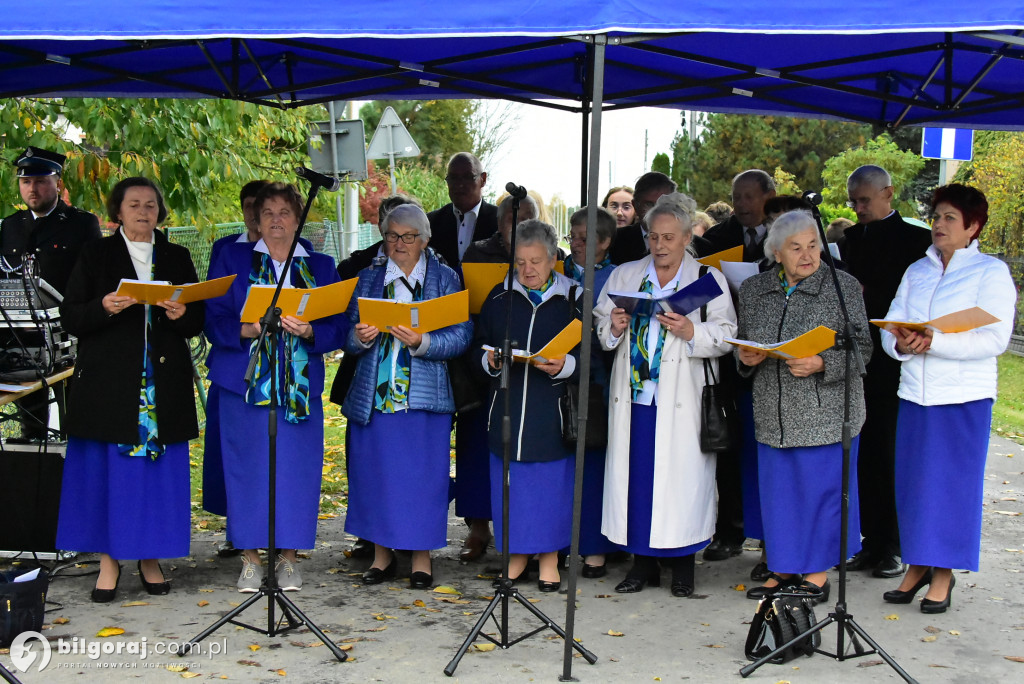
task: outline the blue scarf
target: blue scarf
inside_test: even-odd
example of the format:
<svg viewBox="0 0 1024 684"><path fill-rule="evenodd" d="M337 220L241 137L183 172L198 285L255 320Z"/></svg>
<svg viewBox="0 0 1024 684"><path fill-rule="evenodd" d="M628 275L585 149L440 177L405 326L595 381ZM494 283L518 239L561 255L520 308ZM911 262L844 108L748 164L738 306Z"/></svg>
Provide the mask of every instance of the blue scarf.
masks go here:
<svg viewBox="0 0 1024 684"><path fill-rule="evenodd" d="M635 400L642 390L643 382L647 380L658 381L660 374L660 366L662 353L667 331L665 327L661 327L656 346L653 352L647 348L648 331L651 323L652 312L651 316L633 315L630 324L630 383L632 391L632 399ZM646 274L639 288L639 292L653 293L653 286Z"/></svg>
<svg viewBox="0 0 1024 684"><path fill-rule="evenodd" d="M121 454L133 457L148 457L154 461L165 452L165 445L159 440L156 414L154 368L152 362L152 350L151 345L153 306L147 306L146 331L144 349L143 369L140 388L138 420L139 440L136 444L117 444ZM150 279L153 280L155 269L155 249L150 269Z"/></svg>
<svg viewBox="0 0 1024 684"><path fill-rule="evenodd" d="M377 382L375 397L375 408L383 413L394 413L397 407L402 407L407 404L411 370L411 353L407 346L399 341L391 334L382 332L379 348ZM417 283L412 292L412 302L423 301L423 290L422 283ZM384 295L385 299L395 299L395 280L385 286ZM399 346L392 374L392 355L396 342Z"/></svg>
<svg viewBox="0 0 1024 684"><path fill-rule="evenodd" d="M536 309L543 301L543 296L551 287L555 282L555 276L553 270L547 280L540 288L536 290L523 286L529 300Z"/></svg>
<svg viewBox="0 0 1024 684"><path fill-rule="evenodd" d="M309 419L309 387L308 354L299 337L288 333L282 333L281 345L284 355L284 374L281 378L281 364L270 362L270 338L266 337L258 356L253 378L245 396L246 403L264 407L270 404L271 372L276 373L278 404L284 408L284 416L287 422L295 424ZM270 254L254 251L249 280L250 284L277 284L276 272ZM315 281L304 258L294 257L291 263L291 282L293 286L304 288L315 287ZM258 340L254 339L250 345L250 355L255 351Z"/></svg>

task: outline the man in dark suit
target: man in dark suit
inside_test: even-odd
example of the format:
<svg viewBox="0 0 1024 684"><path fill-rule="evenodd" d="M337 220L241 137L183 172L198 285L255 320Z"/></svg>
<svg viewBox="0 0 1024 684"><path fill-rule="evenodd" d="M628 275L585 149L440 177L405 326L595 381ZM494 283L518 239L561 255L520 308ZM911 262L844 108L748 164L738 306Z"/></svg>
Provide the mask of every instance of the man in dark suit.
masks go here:
<svg viewBox="0 0 1024 684"><path fill-rule="evenodd" d="M5 278L20 275L23 257L30 255L35 256L39 276L61 294L65 294L69 276L83 246L88 242L101 237L98 220L93 214L68 205L59 197L63 190L62 174L65 155L33 147L28 147L16 161L19 190L27 209L16 212L0 221L0 251ZM24 438L45 439L47 431L49 400L45 392L35 392L18 402ZM63 385L53 388L56 393L63 393Z"/></svg>
<svg viewBox="0 0 1024 684"><path fill-rule="evenodd" d="M737 174L732 181L732 199L735 212L724 221L709 229L704 236L711 245L712 253L743 245L743 262L757 262L764 256L763 245L767 232L764 208L766 202L776 195L775 185L771 176L763 170L751 169ZM738 430L735 449L719 453L716 465L716 479L718 490L718 512L715 535L711 543L704 551L703 558L710 561L722 560L740 554L745 540L741 470L743 447L742 430ZM728 388L737 403L750 401L750 385L736 374L734 364L720 364L722 384ZM767 567L759 564L750 575L756 580L766 579Z"/></svg>
<svg viewBox="0 0 1024 684"><path fill-rule="evenodd" d="M677 184L670 178L661 172L648 172L640 177L635 184L633 199L633 204L635 211L635 222L616 231L609 253L612 263L617 265L641 259L650 253L646 235L648 231L643 223L644 216L655 204L658 198L677 191ZM691 245L698 256L705 256L713 252L710 248L710 243L700 236L693 235Z"/></svg>
<svg viewBox="0 0 1024 684"><path fill-rule="evenodd" d="M847 567L851 570L871 570L874 576L888 578L899 576L906 568L901 562L894 489L895 432L899 400L897 394L900 376L900 363L883 353L876 351L868 362L864 386L867 415L860 436L858 455L858 479L862 542L862 550L851 559ZM895 192L890 175L879 166L867 165L858 168L850 176L847 183L849 206L857 213L858 223L848 228L838 243L841 256L862 286L867 318L885 318L907 266L924 256L931 243L930 231L908 223L890 206ZM870 332L876 350L880 349L880 329L870 325Z"/></svg>
<svg viewBox="0 0 1024 684"><path fill-rule="evenodd" d="M482 191L488 177L478 159L467 151L454 154L449 162L445 179L449 190L450 203L428 214L432 236L429 245L453 268L457 270L465 251L473 242L489 238L497 229L497 218L496 207L482 200Z"/></svg>

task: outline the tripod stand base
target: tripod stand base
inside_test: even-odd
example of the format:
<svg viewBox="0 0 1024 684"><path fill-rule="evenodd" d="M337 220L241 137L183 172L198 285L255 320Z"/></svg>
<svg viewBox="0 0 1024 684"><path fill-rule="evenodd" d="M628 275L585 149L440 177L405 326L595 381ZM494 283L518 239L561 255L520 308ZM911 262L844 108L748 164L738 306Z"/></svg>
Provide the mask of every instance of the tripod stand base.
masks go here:
<svg viewBox="0 0 1024 684"><path fill-rule="evenodd" d="M444 673L451 678L464 655L477 637L482 637L501 648L506 649L546 629L550 629L563 639L567 638L565 631L531 603L513 586L501 586L495 593L493 598L464 641L453 658L444 669ZM528 610L543 623L541 626L514 639L510 640L506 629L499 628L501 639L496 639L482 632L483 627L488 619L492 617L499 604L504 603L506 614L508 598L514 599ZM571 645L579 653L591 664L595 664L598 657L574 640Z"/></svg>
<svg viewBox="0 0 1024 684"><path fill-rule="evenodd" d="M0 664L0 679L4 680L10 684L21 684L20 680L15 677L3 664Z"/></svg>

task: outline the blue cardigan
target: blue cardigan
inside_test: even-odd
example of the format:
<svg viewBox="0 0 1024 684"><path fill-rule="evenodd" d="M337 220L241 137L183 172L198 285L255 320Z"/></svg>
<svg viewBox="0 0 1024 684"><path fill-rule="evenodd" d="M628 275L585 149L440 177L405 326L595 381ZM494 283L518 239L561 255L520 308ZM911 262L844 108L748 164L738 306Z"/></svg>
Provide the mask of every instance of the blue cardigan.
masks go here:
<svg viewBox="0 0 1024 684"><path fill-rule="evenodd" d="M408 404L409 409L454 414L455 406L445 361L459 356L465 352L472 338L473 324L467 321L429 333L429 345L423 354L411 356ZM369 423L373 410L377 380L380 334L375 339L371 347L365 348L357 342L354 327L359 321L358 297L384 297L384 281L386 274L386 260L377 258L371 266L360 271L358 282L347 312L352 325L345 347L345 353L358 356L355 374L342 407L342 413L349 419L365 426ZM425 251L427 263L423 286L423 298L427 300L452 294L462 289L458 276L451 268L440 263L434 251L428 247Z"/></svg>
<svg viewBox="0 0 1024 684"><path fill-rule="evenodd" d="M212 345L206 363L209 370L208 378L211 382L237 394L244 394L247 388L243 379L249 362L251 341L240 336L240 316L248 291L255 243L227 243L221 248L209 269L208 278L212 279L233 274L237 276L228 292L224 296L207 301L205 332ZM309 354L309 393L311 402L319 402L323 391L325 370L322 355L341 347L349 331L349 320L341 313L312 321L314 336L311 342L303 341ZM340 281L331 256L310 251L307 263L318 287Z"/></svg>

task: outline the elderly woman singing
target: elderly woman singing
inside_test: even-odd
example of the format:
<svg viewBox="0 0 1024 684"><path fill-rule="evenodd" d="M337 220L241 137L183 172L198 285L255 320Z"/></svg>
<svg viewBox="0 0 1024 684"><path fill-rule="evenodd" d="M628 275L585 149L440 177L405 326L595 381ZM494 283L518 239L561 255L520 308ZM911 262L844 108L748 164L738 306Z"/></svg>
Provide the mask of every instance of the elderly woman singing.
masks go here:
<svg viewBox="0 0 1024 684"><path fill-rule="evenodd" d="M631 594L660 583L659 561L672 569L671 593L685 598L694 592L694 554L709 543L715 528L715 455L700 451L700 400L705 378L702 359L715 359L731 350L725 339L736 331L734 307L728 294L708 302L705 323L697 310L686 316L674 313L632 316L612 302L609 292L644 292L657 298L668 296L698 279L701 267L688 252L695 202L680 192L661 196L644 218L651 255L619 266L609 277L595 310L598 337L603 347L615 351L610 380L609 443L605 477L602 533L634 554L635 563L615 591ZM715 269L709 269L724 293L729 289L723 275Z"/></svg>
<svg viewBox="0 0 1024 684"><path fill-rule="evenodd" d="M107 199L109 218L120 226L115 235L87 244L72 272L60 311L66 329L79 338L75 391L70 395L67 430L69 434L57 535L58 548L101 552L100 570L91 599L97 603L114 600L121 572L118 558L137 558L141 584L149 594L160 595L171 590L156 559L187 556L190 543L190 494L188 440L198 435L188 339L203 331L204 305L163 301L151 306L116 294L121 279L169 281L175 285L198 280L187 249L172 244L155 228L168 214L158 187L146 178L134 177L118 182Z"/></svg>

